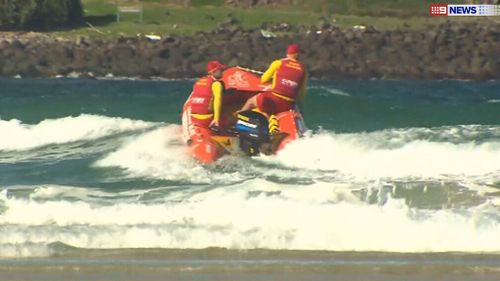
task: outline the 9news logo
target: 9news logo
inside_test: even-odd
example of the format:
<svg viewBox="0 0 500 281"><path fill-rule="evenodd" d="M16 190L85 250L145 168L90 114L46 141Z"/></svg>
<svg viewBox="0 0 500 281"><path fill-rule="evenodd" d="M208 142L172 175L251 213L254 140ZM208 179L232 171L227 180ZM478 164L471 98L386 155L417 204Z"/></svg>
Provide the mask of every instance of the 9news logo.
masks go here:
<svg viewBox="0 0 500 281"><path fill-rule="evenodd" d="M486 4L431 4L429 11L431 16L500 16L500 5Z"/></svg>
<svg viewBox="0 0 500 281"><path fill-rule="evenodd" d="M430 7L430 16L447 16L448 14L448 4L431 4Z"/></svg>

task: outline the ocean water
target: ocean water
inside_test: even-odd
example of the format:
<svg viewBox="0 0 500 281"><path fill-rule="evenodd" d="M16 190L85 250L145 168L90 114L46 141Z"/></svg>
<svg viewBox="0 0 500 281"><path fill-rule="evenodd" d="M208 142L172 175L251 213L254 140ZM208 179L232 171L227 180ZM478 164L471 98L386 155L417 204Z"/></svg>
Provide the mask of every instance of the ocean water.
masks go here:
<svg viewBox="0 0 500 281"><path fill-rule="evenodd" d="M459 253L475 260L476 255L486 255L478 262L499 269L500 263L500 81L312 81L304 114L309 131L306 137L295 142L275 156L247 158L225 157L214 165L202 166L190 158L181 140L180 111L194 81L165 81L42 79L37 80L0 80L0 271L17 263L77 255L90 262L102 250L118 262L124 256L153 256L147 260L175 259L175 255L204 256L212 251L230 251L223 255L241 257L241 251L250 251L248 259L263 260L271 250L275 259L283 261L283 255L301 256L303 264L317 265L312 253L321 261L340 260L347 264L368 263L372 260L405 263L409 254L412 260L422 260L412 255L427 255L432 260L453 260L442 253ZM327 253L358 253L355 259L349 255L331 258Z"/></svg>

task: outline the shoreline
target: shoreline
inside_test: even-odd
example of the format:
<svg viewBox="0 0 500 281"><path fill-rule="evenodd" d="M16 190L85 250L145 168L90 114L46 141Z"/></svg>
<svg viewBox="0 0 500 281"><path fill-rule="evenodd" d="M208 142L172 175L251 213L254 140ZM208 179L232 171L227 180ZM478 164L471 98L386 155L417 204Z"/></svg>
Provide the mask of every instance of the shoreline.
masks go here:
<svg viewBox="0 0 500 281"><path fill-rule="evenodd" d="M178 280L267 280L271 275L273 280L429 280L496 280L500 270L500 261L498 254L470 253L397 253L371 252L342 252L283 250L230 250L218 248L199 249L201 250L175 249L122 249L94 250L73 249L54 257L10 260L0 259L0 274L11 280L163 280L167 277Z"/></svg>
<svg viewBox="0 0 500 281"><path fill-rule="evenodd" d="M53 37L37 33L4 33L0 35L0 61L8 62L0 66L0 77L45 78L60 76L72 76L80 78L104 77L110 74L117 77L136 77L142 79L157 77L165 79L189 79L203 75L206 60L217 59L228 65L238 65L264 71L272 60L282 57L285 46L291 42L298 42L304 51L302 61L308 65L312 78L322 80L370 79L449 80L494 80L500 78L500 23L491 22L487 24L476 22L448 22L421 30L410 29L380 30L373 27L358 27L345 30L329 24L317 27L273 25L267 30L244 30L236 23L222 25L212 32L201 32L193 36L168 36L158 40L143 36L108 39L79 36L72 38Z"/></svg>

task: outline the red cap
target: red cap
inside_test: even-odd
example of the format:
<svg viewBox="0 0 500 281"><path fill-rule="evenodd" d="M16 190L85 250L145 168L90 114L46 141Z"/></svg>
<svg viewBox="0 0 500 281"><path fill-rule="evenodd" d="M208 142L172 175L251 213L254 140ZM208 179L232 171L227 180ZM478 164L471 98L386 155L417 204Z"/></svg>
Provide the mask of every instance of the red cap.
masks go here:
<svg viewBox="0 0 500 281"><path fill-rule="evenodd" d="M287 47L286 52L288 54L296 54L300 52L300 46L297 44L291 44Z"/></svg>
<svg viewBox="0 0 500 281"><path fill-rule="evenodd" d="M217 60L213 60L213 61L208 62L206 67L207 73L211 73L219 69L223 69L227 67L226 66L218 61Z"/></svg>

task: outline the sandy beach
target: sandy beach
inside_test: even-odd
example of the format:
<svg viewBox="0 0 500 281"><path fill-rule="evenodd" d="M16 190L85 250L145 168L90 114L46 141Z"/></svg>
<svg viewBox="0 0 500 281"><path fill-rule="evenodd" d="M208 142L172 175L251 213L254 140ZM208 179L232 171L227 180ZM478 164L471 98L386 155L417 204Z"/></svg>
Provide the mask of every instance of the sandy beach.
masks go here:
<svg viewBox="0 0 500 281"><path fill-rule="evenodd" d="M190 250L131 249L121 250L73 250L58 257L11 260L0 260L0 275L2 279L11 281L72 280L80 281L87 280L125 281L132 280L157 281L162 280L317 280L407 280L411 281L430 280L497 280L500 273L500 259L498 255L449 253L433 254L401 254L307 251L251 250L243 251L216 249Z"/></svg>

